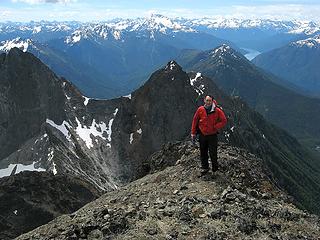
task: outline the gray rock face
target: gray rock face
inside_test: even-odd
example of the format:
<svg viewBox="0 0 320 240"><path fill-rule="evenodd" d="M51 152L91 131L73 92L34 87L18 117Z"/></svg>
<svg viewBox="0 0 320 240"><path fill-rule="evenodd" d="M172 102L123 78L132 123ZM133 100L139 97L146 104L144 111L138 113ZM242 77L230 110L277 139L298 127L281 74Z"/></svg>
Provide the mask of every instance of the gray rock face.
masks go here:
<svg viewBox="0 0 320 240"><path fill-rule="evenodd" d="M55 176L51 173L41 172L24 172L8 177L0 178L0 210L1 214L0 223L0 239L12 239L41 225L45 224L60 215L74 212L87 203L90 202L99 196L92 186L90 186L79 179L76 179L64 176Z"/></svg>
<svg viewBox="0 0 320 240"><path fill-rule="evenodd" d="M86 98L70 83L63 79L57 78L53 73L30 54L24 53L17 49L13 49L6 55L1 55L4 60L1 84L9 89L14 89L16 96L5 92L3 99L11 99L1 108L8 110L1 112L2 119L11 119L4 123L9 125L2 129L1 139L4 144L0 163L2 168L13 167L17 164L31 165L33 169L42 168L57 174L75 175L84 179L94 185L101 191L114 189L121 185L146 174L149 170L146 160L149 155L160 148L162 144L172 139L180 139L186 137L189 132L191 119L197 103L193 100L197 96L189 83L189 77L175 62L170 62L166 68L157 71L144 86L127 97L110 100L100 100ZM42 97L32 99L30 93L22 94L28 90L19 86L29 82L34 85L31 92ZM17 105L22 113L32 106L32 114L28 115L21 114L15 115ZM191 96L188 100L184 100L181 105L181 96ZM21 64L20 55L25 64ZM43 94L48 92L52 95ZM15 135L19 136L17 141Z"/></svg>
<svg viewBox="0 0 320 240"><path fill-rule="evenodd" d="M217 173L204 176L199 179L199 150L187 142L177 142L164 147L161 151L154 155L148 160L154 165L174 152L172 159L173 166L168 167L161 171L155 170L150 174L104 195L71 215L65 215L57 218L51 222L17 238L18 239L150 239L277 239L319 239L320 226L318 217L307 213L294 206L287 194L274 185L267 175L263 173L263 161L247 151L224 144L219 147L219 163L221 167ZM243 163L236 168L232 165L236 161ZM238 174L239 170L244 174Z"/></svg>

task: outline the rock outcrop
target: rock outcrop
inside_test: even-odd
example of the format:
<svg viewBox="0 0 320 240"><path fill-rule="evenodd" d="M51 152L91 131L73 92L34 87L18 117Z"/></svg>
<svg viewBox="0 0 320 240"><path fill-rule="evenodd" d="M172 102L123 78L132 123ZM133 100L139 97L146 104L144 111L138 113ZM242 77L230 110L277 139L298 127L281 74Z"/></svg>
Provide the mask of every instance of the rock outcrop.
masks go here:
<svg viewBox="0 0 320 240"><path fill-rule="evenodd" d="M245 150L224 144L219 147L219 158L220 170L216 173L200 177L198 172L199 156L199 150L188 142L176 142L178 143L167 144L161 151L154 154L149 159L152 164L152 173L125 186L106 194L72 214L61 216L51 222L17 238L21 240L32 239L172 239L297 239L320 239L320 225L319 218L297 208L286 193L278 188L268 177L265 173L262 160ZM168 164L173 166L164 168Z"/></svg>

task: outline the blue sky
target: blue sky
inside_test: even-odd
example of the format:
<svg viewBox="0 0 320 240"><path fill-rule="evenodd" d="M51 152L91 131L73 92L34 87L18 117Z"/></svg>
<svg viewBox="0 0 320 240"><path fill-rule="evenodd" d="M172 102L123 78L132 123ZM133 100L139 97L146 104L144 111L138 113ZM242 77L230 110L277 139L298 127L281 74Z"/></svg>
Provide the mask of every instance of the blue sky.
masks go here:
<svg viewBox="0 0 320 240"><path fill-rule="evenodd" d="M102 0L0 0L0 21L30 21L51 20L66 21L70 20L85 21L102 21L117 17L126 18L133 18L141 16L147 16L153 13L159 13L171 17L212 17L217 16L247 18L266 18L310 20L320 22L320 0L295 0L291 1L279 0L259 0L261 1L241 0L237 1L231 0L218 1L212 0L116 0L118 1Z"/></svg>

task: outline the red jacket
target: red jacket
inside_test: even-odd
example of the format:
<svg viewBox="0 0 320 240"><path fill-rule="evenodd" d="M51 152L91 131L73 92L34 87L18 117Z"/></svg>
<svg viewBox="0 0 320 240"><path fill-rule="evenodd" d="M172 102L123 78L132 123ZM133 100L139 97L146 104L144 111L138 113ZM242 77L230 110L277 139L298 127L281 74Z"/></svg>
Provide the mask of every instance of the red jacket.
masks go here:
<svg viewBox="0 0 320 240"><path fill-rule="evenodd" d="M213 112L207 114L206 110L204 106L200 106L195 113L193 118L192 125L191 134L195 135L197 131L197 126L198 126L202 134L206 135L210 135L215 134L226 125L227 121L227 120L224 113L219 107L215 107Z"/></svg>

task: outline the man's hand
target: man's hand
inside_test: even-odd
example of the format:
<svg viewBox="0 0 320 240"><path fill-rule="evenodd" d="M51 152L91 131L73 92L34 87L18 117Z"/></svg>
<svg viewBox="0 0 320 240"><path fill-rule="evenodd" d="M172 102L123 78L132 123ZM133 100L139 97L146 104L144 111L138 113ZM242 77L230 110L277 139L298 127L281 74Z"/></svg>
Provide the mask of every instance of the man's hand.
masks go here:
<svg viewBox="0 0 320 240"><path fill-rule="evenodd" d="M195 134L191 134L191 138L192 142L195 142L196 138L196 135Z"/></svg>

